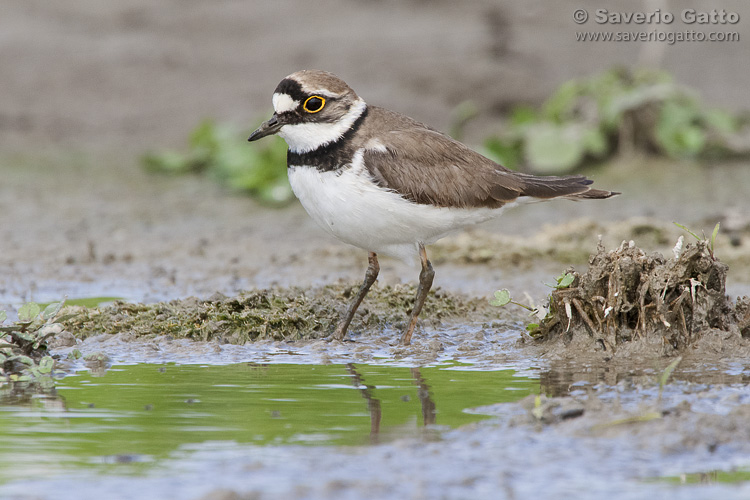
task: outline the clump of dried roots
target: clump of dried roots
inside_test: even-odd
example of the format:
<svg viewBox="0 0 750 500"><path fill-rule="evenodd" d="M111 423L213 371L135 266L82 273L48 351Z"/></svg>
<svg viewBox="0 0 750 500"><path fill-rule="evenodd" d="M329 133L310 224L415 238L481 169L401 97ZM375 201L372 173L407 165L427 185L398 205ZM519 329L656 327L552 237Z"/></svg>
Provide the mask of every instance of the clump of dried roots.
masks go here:
<svg viewBox="0 0 750 500"><path fill-rule="evenodd" d="M611 352L623 343L647 337L660 340L666 351L682 349L698 340L702 334L713 329L727 331L737 327L744 338L750 336L749 300L744 297L735 304L725 295L725 283L728 267L716 259L705 241L699 241L681 248L681 242L675 249L675 258L665 259L661 253L647 254L631 242L622 244L616 250L606 251L600 243L597 253L590 258L588 271L581 275L570 269L575 278L569 287L554 290L550 297L549 312L535 333L538 338L572 340L575 335L589 335L598 347Z"/></svg>

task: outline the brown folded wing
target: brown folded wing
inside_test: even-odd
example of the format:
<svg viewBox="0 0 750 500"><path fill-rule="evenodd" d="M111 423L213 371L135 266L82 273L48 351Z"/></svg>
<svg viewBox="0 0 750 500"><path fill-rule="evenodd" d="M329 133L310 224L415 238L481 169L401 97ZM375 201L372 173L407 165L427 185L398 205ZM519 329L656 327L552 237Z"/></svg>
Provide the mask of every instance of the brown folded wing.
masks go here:
<svg viewBox="0 0 750 500"><path fill-rule="evenodd" d="M581 198L606 198L618 193L589 188L591 181L580 175L557 177L553 176L541 177L511 171L437 131L426 128L416 128L412 127L384 132L375 138L378 147L365 150L364 164L377 184L401 194L405 198L420 204L431 204L443 207L473 208L477 207L498 208L523 196L545 199L564 197L572 199Z"/></svg>

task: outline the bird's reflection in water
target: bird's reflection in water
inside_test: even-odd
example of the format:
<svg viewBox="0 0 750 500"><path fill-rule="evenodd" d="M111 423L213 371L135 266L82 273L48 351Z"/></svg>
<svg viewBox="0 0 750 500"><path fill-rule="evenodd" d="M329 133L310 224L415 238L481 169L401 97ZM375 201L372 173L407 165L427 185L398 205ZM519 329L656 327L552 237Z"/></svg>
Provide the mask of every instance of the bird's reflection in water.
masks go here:
<svg viewBox="0 0 750 500"><path fill-rule="evenodd" d="M370 443L377 444L380 440L382 413L381 401L372 395L377 386L365 384L362 376L357 370L354 364L350 363L345 366L352 379L352 385L358 389L362 397L366 400L371 422L370 431ZM431 394L430 387L422 376L419 368L411 368L410 372L413 379L413 383L417 386L417 395L419 399L421 407L422 421L424 426L432 425L436 423L436 407Z"/></svg>
<svg viewBox="0 0 750 500"><path fill-rule="evenodd" d="M423 423L425 426L435 424L436 422L436 407L434 402L431 397L430 388L422 376L419 368L411 368L411 372L414 382L418 389L418 397L420 401L423 419Z"/></svg>
<svg viewBox="0 0 750 500"><path fill-rule="evenodd" d="M347 370L352 377L352 384L359 389L361 395L366 400L371 421L370 438L371 443L375 444L379 441L381 419L382 415L381 403L379 399L373 397L372 392L375 388L375 386L364 384L361 376L357 371L353 363L348 363L346 366Z"/></svg>

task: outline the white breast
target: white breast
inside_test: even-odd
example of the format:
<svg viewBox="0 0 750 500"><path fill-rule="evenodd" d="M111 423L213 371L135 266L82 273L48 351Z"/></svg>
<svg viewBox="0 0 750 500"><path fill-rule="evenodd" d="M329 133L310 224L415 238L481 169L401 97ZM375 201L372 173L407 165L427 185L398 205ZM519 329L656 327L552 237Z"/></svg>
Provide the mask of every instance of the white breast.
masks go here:
<svg viewBox="0 0 750 500"><path fill-rule="evenodd" d="M474 209L444 208L410 202L394 192L383 189L374 183L362 162L363 149L355 154L352 164L337 171L322 172L312 167L303 166L289 167L288 174L292 189L310 216L324 229L342 241L366 250L393 256L412 262L418 256L418 243L430 244L452 231L487 220L500 214L502 209L478 208Z"/></svg>

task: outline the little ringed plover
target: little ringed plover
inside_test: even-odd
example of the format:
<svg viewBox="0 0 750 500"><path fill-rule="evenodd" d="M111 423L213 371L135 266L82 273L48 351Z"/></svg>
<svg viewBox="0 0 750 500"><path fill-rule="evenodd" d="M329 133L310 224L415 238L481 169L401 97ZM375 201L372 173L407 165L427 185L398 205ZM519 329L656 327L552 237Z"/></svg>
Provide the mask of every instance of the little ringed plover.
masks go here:
<svg viewBox="0 0 750 500"><path fill-rule="evenodd" d="M250 142L276 133L288 143L288 176L293 191L310 216L325 230L342 241L368 251L369 262L364 281L332 335L334 339L343 340L354 314L379 273L378 253L408 260L421 259L421 269L415 303L400 341L404 346L409 344L435 273L424 248L451 232L499 216L505 208L527 201L561 198L576 200L608 198L620 193L590 188L592 181L580 175L541 177L509 170L439 131L393 111L367 104L343 81L331 73L315 70L303 70L287 76L277 86L272 98L275 113L248 137Z"/></svg>

